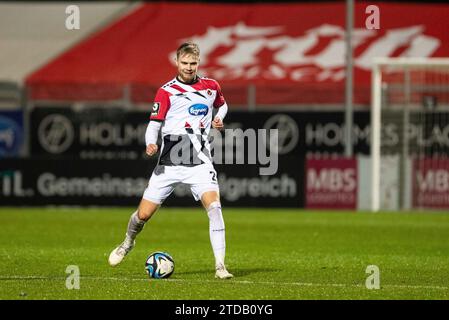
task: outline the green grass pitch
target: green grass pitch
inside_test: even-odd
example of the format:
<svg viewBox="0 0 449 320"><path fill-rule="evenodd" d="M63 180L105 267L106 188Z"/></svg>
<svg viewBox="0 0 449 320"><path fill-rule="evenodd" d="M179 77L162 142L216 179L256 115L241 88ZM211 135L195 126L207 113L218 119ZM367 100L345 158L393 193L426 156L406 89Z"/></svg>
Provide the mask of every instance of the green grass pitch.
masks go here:
<svg viewBox="0 0 449 320"><path fill-rule="evenodd" d="M0 299L168 299L172 300L209 299L231 300L240 299L298 300L305 299L449 299L449 213L376 213L333 212L273 209L224 209L227 241L227 266L236 278L226 281L214 279L213 258L210 246L207 215L200 209L162 208L145 227L138 238L136 246L119 267L111 268L107 262L108 254L123 238L132 208L1 208L0 216ZM167 280L149 280L144 271L144 263L148 254L160 249L171 254L175 261L175 273ZM66 268L71 265L78 265L80 273L80 289L66 289ZM370 274L367 270L368 265L376 265L379 269L380 289L367 289L365 283Z"/></svg>

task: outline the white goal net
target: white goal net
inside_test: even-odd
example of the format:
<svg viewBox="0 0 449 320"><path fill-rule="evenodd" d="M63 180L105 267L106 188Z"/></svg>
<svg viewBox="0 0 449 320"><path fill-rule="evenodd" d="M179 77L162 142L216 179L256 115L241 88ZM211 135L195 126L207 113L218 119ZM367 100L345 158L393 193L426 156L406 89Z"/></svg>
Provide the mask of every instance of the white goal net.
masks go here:
<svg viewBox="0 0 449 320"><path fill-rule="evenodd" d="M449 209L449 58L378 58L372 68L371 143L371 211L409 209Z"/></svg>

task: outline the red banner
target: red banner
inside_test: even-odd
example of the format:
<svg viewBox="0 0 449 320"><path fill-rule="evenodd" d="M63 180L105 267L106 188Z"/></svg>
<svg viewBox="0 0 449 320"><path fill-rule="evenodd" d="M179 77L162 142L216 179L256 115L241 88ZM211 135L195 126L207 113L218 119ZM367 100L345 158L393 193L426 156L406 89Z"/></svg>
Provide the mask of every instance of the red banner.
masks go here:
<svg viewBox="0 0 449 320"><path fill-rule="evenodd" d="M108 92L104 87L111 86L110 99L128 95L135 101L151 101L157 88L173 77L176 71L174 63L174 52L183 41L192 40L200 44L201 52L200 74L214 78L222 84L225 95L231 103L240 104L247 102L248 85L256 85L256 104L311 103L342 103L344 99L345 55L345 2L338 3L238 4L168 3L147 3L86 39L29 76L27 80L33 99L104 99ZM427 4L399 4L382 2L377 5L379 17L378 29L370 29L373 11L367 11L368 3L357 3L355 7L355 29L353 34L355 102L369 104L371 62L374 57L436 57L449 56L449 36L448 29L449 5ZM123 86L127 91L117 90L117 85Z"/></svg>
<svg viewBox="0 0 449 320"><path fill-rule="evenodd" d="M413 162L413 178L412 183L413 197L412 204L414 208L424 208L445 209L449 209L449 159L445 158L434 159L428 158L426 159L415 159Z"/></svg>
<svg viewBox="0 0 449 320"><path fill-rule="evenodd" d="M308 159L306 165L306 207L317 209L357 209L357 190L358 186L357 159L326 159L322 160L312 159Z"/></svg>

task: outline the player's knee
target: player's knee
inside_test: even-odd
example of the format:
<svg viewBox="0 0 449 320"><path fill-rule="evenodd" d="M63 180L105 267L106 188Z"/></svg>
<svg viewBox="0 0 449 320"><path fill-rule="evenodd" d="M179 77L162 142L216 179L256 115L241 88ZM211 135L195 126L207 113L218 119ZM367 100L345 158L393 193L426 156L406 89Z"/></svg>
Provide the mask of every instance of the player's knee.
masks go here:
<svg viewBox="0 0 449 320"><path fill-rule="evenodd" d="M138 212L138 216L140 220L148 221L155 212L156 212L159 207L159 205L154 208L139 208Z"/></svg>
<svg viewBox="0 0 449 320"><path fill-rule="evenodd" d="M221 203L218 201L214 201L212 202L211 202L207 208L207 211L210 211L216 209L221 209Z"/></svg>
<svg viewBox="0 0 449 320"><path fill-rule="evenodd" d="M223 219L222 215L221 206L220 202L216 201L214 201L208 206L207 213L208 216L211 221L221 220Z"/></svg>

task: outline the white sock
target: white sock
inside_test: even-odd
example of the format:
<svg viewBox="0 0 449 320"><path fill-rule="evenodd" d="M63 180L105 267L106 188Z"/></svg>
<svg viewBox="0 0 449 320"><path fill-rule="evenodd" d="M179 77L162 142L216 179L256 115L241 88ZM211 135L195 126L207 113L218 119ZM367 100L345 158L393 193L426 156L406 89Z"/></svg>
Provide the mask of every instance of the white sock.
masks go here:
<svg viewBox="0 0 449 320"><path fill-rule="evenodd" d="M208 209L209 224L210 238L211 244L215 258L216 266L223 265L224 267L225 250L226 246L225 241L225 227L221 209L221 204L217 201L211 204Z"/></svg>
<svg viewBox="0 0 449 320"><path fill-rule="evenodd" d="M144 226L146 221L142 220L139 219L137 210L131 216L129 220L129 221L126 234L125 243L127 246L131 246L133 243L137 235L140 233Z"/></svg>

